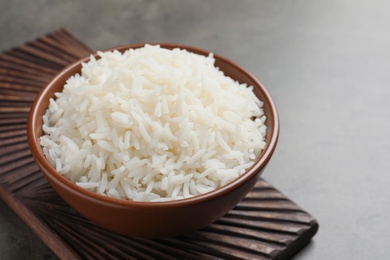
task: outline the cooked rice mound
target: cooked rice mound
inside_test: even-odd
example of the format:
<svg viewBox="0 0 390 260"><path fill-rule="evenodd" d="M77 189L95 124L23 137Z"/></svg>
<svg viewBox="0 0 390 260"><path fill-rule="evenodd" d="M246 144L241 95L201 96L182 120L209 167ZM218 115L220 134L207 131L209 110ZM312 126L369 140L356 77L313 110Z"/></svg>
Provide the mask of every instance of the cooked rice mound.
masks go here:
<svg viewBox="0 0 390 260"><path fill-rule="evenodd" d="M218 188L236 179L252 165L265 146L265 118L262 108L262 102L253 94L253 87L241 84L224 75L215 65L213 55L203 56L179 49L169 50L158 46L147 45L138 49L129 49L122 54L118 51L108 52L98 52L99 58L91 57L87 63L83 63L81 73L68 78L62 92L55 93L56 99L51 99L49 107L43 118L43 135L40 140L45 156L58 172L81 187L105 196L136 201L161 201L182 199L205 193Z"/></svg>

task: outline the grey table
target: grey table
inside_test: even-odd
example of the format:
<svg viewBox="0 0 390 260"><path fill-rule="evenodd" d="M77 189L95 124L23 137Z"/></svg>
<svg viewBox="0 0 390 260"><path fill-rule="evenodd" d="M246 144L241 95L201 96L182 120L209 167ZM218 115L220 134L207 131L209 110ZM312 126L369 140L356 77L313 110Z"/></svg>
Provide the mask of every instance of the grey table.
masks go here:
<svg viewBox="0 0 390 260"><path fill-rule="evenodd" d="M228 57L249 70L268 88L279 109L281 124L280 140L276 152L263 177L319 220L320 229L313 241L298 254L294 259L387 259L390 252L390 174L388 159L390 152L390 111L389 107L390 91L390 2L377 0L327 0L311 1L307 0L243 1L224 0L196 1L166 0L132 1L119 0L111 1L55 1L51 0L15 1L0 0L0 52L63 27L96 50L123 44L150 41L176 42L200 47ZM0 200L0 259L56 259L52 253L8 207L4 202Z"/></svg>

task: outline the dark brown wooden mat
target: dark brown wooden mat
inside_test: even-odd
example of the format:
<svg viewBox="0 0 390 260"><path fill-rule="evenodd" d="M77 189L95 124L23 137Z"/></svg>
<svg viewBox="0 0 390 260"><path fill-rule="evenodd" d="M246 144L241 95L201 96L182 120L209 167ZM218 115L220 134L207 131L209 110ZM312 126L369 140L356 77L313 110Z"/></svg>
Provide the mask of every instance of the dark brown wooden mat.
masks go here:
<svg viewBox="0 0 390 260"><path fill-rule="evenodd" d="M66 204L52 189L34 162L27 144L26 125L29 109L36 94L53 75L68 64L89 54L93 51L67 31L62 29L38 39L0 54L0 196L29 226L48 246L61 259L107 259L111 258L144 259L288 259L306 245L316 233L318 229L318 223L313 217L265 181L261 179L247 197L225 216L209 226L197 232L174 238L150 240L127 237L99 228L81 216Z"/></svg>

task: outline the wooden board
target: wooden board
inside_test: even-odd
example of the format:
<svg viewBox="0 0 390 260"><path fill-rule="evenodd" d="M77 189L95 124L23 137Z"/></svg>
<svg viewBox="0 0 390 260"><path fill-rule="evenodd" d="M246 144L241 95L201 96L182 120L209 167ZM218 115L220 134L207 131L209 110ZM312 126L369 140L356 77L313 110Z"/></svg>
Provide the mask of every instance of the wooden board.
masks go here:
<svg viewBox="0 0 390 260"><path fill-rule="evenodd" d="M70 63L88 55L93 51L67 31L62 29L0 54L0 196L29 226L48 246L61 259L107 259L111 258L144 259L288 259L306 245L316 233L318 229L318 221L263 179L261 179L247 197L225 216L202 230L175 238L152 240L133 238L117 234L98 227L81 216L65 203L51 188L33 160L27 143L26 126L28 112L36 94L55 73Z"/></svg>

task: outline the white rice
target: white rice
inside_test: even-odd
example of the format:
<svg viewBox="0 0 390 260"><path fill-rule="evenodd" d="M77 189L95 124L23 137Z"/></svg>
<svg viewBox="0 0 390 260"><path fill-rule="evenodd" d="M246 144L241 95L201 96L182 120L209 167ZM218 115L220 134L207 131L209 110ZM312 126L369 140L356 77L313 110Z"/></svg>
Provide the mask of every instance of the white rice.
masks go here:
<svg viewBox="0 0 390 260"><path fill-rule="evenodd" d="M81 73L68 79L62 92L56 94L56 100L52 99L43 120L44 134L40 140L45 156L58 172L81 187L106 196L137 201L163 201L187 198L208 192L229 183L245 172L264 149L266 128L264 124L265 118L262 108L262 102L254 95L252 87L234 81L213 65L215 61L212 54L206 57L178 49L169 50L156 46L146 45L142 48L128 50L122 54L118 51L97 53L101 58L95 59L92 55L89 62L83 64Z"/></svg>

